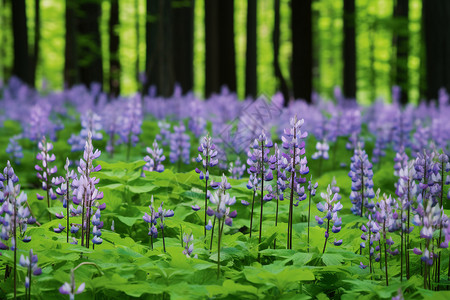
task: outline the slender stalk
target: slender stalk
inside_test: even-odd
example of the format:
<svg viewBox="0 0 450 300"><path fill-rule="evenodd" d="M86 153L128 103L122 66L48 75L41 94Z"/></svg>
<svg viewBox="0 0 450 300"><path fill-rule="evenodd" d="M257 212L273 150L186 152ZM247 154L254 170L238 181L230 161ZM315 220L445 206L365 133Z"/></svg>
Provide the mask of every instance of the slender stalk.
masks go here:
<svg viewBox="0 0 450 300"><path fill-rule="evenodd" d="M259 244L261 244L262 232L263 211L263 207L264 199L263 201L264 193L264 141L262 142L261 161L261 200L260 219L259 240Z"/></svg>
<svg viewBox="0 0 450 300"><path fill-rule="evenodd" d="M408 206L407 219L408 217L407 224L407 235L406 239L407 247L406 251L407 269L407 280L411 279L410 278L410 258L408 249L410 249L410 206L409 200L410 194L410 180L408 177L408 195L407 193Z"/></svg>
<svg viewBox="0 0 450 300"><path fill-rule="evenodd" d="M84 246L85 230L85 199L87 198L86 195L86 190L83 195L82 204L82 218L81 227L82 231L81 236L81 246Z"/></svg>
<svg viewBox="0 0 450 300"><path fill-rule="evenodd" d="M31 299L31 291L32 275L32 269L31 264L32 258L30 254L30 264L28 268L28 275L29 281L29 285L27 291L28 289L28 299Z"/></svg>
<svg viewBox="0 0 450 300"><path fill-rule="evenodd" d="M385 225L386 221L384 219L383 224L383 230L384 246L384 250L385 258L384 256L385 264L385 273L386 283L387 287L389 285L388 278L388 271L387 258L386 235L386 231Z"/></svg>
<svg viewBox="0 0 450 300"><path fill-rule="evenodd" d="M371 246L371 231L370 226L368 226L369 232L369 270L371 274L373 271L372 263Z"/></svg>
<svg viewBox="0 0 450 300"><path fill-rule="evenodd" d="M364 192L364 166L361 158L361 170L362 174L361 179L361 208L360 215L361 217L364 216L363 209L364 211L364 199L365 201Z"/></svg>
<svg viewBox="0 0 450 300"><path fill-rule="evenodd" d="M290 200L289 209L288 230L288 234L287 249L292 249L292 232L293 212L293 207L294 187L295 168L296 166L296 147L294 147L293 152L292 160L291 179L291 183ZM296 136L296 129L294 126L294 136Z"/></svg>
<svg viewBox="0 0 450 300"><path fill-rule="evenodd" d="M327 228L325 240L323 251L323 255L325 252L326 247L329 234L329 225L330 221L328 218L327 224Z"/></svg>
<svg viewBox="0 0 450 300"><path fill-rule="evenodd" d="M207 191L208 183L208 179L205 178L205 205L204 222L204 236L206 241L206 233L207 217L207 210L208 206ZM206 170L207 172L207 169Z"/></svg>
<svg viewBox="0 0 450 300"><path fill-rule="evenodd" d="M278 221L279 202L279 192L278 181L279 177L278 172L278 155L279 154L275 153L276 159L277 157L276 166L276 176L277 180L276 189L276 196L277 194L276 201L276 214L275 223L275 227L277 227ZM276 238L275 236L274 243L274 249L276 249Z"/></svg>
<svg viewBox="0 0 450 300"><path fill-rule="evenodd" d="M220 277L220 257L221 243L221 239L223 227L222 225L222 229L220 225L221 223L221 219L219 219L218 222L218 232L219 230L218 237L218 249L217 272L217 279L221 278ZM224 222L223 220L222 223Z"/></svg>
<svg viewBox="0 0 450 300"><path fill-rule="evenodd" d="M403 281L403 237L404 233L402 229L401 234L401 266L400 270L401 268L400 277L400 281Z"/></svg>
<svg viewBox="0 0 450 300"><path fill-rule="evenodd" d="M307 238L307 248L309 254L310 248L310 217L311 201L311 197L312 199L311 193L311 189L309 192L309 197L308 214L308 221ZM312 182L311 183L312 185Z"/></svg>
<svg viewBox="0 0 450 300"><path fill-rule="evenodd" d="M252 201L252 205L250 221L250 231L249 236L251 239L252 234L253 218L254 209L254 205L256 192L254 189L253 194Z"/></svg>
<svg viewBox="0 0 450 300"><path fill-rule="evenodd" d="M153 235L152 234L150 235L151 239L151 250L153 250Z"/></svg>
<svg viewBox="0 0 450 300"><path fill-rule="evenodd" d="M164 232L164 228L162 225L161 229L162 233L163 244L163 248L164 252L166 252L165 241Z"/></svg>
<svg viewBox="0 0 450 300"><path fill-rule="evenodd" d="M130 158L131 146L131 132L128 136L127 152L127 160L128 162Z"/></svg>
<svg viewBox="0 0 450 300"><path fill-rule="evenodd" d="M67 234L67 243L69 243L69 223L70 225L69 220L70 217L69 212L69 180L67 174L66 176L66 210L67 228L66 232Z"/></svg>
<svg viewBox="0 0 450 300"><path fill-rule="evenodd" d="M211 234L210 247L210 251L212 250L212 246L213 242L214 231L216 220L216 216L214 216L213 225L212 229L211 230Z"/></svg>
<svg viewBox="0 0 450 300"><path fill-rule="evenodd" d="M13 218L12 223L13 221L13 228L14 248L14 271L13 269L14 275L13 273L14 279L14 300L16 299L17 295L16 296L17 290L16 292L17 282L17 234L17 223L16 225L17 219L16 221L17 217L16 197L13 198L10 196L14 203L13 210Z"/></svg>

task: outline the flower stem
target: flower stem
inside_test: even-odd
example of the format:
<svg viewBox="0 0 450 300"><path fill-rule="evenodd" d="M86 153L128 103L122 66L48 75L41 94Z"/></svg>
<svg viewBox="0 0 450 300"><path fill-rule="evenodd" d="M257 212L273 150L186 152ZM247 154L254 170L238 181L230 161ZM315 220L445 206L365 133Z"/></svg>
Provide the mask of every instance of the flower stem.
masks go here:
<svg viewBox="0 0 450 300"><path fill-rule="evenodd" d="M256 192L254 189L253 193L252 202L252 206L250 220L250 226L249 230L250 230L249 236L251 239L252 234L253 218L254 208L254 204Z"/></svg>
<svg viewBox="0 0 450 300"><path fill-rule="evenodd" d="M220 277L220 258L221 240L222 230L220 225L221 221L219 218L218 225L218 252L217 269L217 279L221 278Z"/></svg>
<svg viewBox="0 0 450 300"><path fill-rule="evenodd" d="M163 249L165 253L166 251L165 242L164 231L164 227L161 227L162 234L163 244Z"/></svg>
<svg viewBox="0 0 450 300"><path fill-rule="evenodd" d="M214 216L213 225L211 231L212 229L211 234L210 247L210 251L212 250L212 246L213 242L214 231L216 220L216 216Z"/></svg>
<svg viewBox="0 0 450 300"><path fill-rule="evenodd" d="M263 211L263 206L264 200L263 202L264 192L264 142L262 142L261 161L261 200L260 219L259 240L259 244L261 244L262 232Z"/></svg>
<svg viewBox="0 0 450 300"><path fill-rule="evenodd" d="M307 238L307 248L309 254L310 248L310 217L311 201L311 189L309 192L309 197L308 214L308 221Z"/></svg>
<svg viewBox="0 0 450 300"><path fill-rule="evenodd" d="M14 201L13 214L13 220L12 218L13 225L13 229L14 249L14 275L13 273L14 279L14 299L16 299L17 276L17 231L16 225L17 217L16 198L15 196L12 200Z"/></svg>
<svg viewBox="0 0 450 300"><path fill-rule="evenodd" d="M330 221L328 218L327 224L327 228L325 240L323 251L323 255L324 254L326 249L327 241L329 234L329 225Z"/></svg>

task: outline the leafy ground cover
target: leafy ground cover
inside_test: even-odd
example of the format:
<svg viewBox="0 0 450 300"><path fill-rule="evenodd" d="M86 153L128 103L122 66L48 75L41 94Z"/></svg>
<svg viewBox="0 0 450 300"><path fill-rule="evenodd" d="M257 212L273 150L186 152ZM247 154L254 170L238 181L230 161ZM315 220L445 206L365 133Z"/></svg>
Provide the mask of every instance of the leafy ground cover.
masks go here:
<svg viewBox="0 0 450 300"><path fill-rule="evenodd" d="M79 181L84 169L80 161L83 156L86 138L78 151L72 151L76 143L67 143L72 135L87 128L104 136L93 141L93 151L100 149L102 154L93 161L91 176L100 180L94 187L104 194L93 201L92 207L106 203L106 209L92 209L92 226L87 234L92 242L88 248L81 240L82 213L70 214L70 224L78 225L77 233L69 233L71 243L67 243L67 216L62 197L56 195L49 208L45 199L39 200L36 194L45 195L41 182L36 176L36 169L39 139L27 136L27 125L32 121L12 117L11 111L5 110L6 117L0 130L0 162L10 160L22 190L27 194L27 202L37 222L17 229L17 298L65 299L74 293L76 299L202 299L209 298L232 299L385 299L403 295L409 299L447 299L449 255L448 248L429 245L448 242L448 205L445 198L441 212L432 212L431 238L427 239L423 228L429 228L420 212L419 204L425 205L427 195L438 203L449 192L443 175L442 190L433 193L431 184L415 194L411 212L409 219L414 229L403 237L410 237L410 244L405 244L399 228L408 221L401 216L405 210L395 185L399 179L393 172L396 154L390 141L378 163L373 164L373 198L363 192L367 201L365 217L352 213L359 204L350 198L358 192L357 181L349 177L349 170L359 173L350 164L354 149L345 149L348 138L356 135L341 133L330 144L329 159L310 159L323 136L312 129L306 141L305 155L309 171L298 176L319 184L309 207L307 181L294 190L295 201L300 199L292 214L292 245L288 243L290 200L289 187L284 191L284 201L263 201L264 213L260 224L260 181L256 190L251 237L249 233L252 211L251 205L254 190L249 189L248 161L241 179L233 179L227 165L238 157L245 163L248 157L247 151L229 153L226 160L219 154L218 165L209 169L209 182L223 183L222 173L231 187L224 189L236 202L226 214L231 215L236 210L231 226L217 226L211 243L212 230L205 232L204 210L205 180L201 180L195 168L203 168L195 159L203 136L208 130L214 135L214 122L206 119L199 135L190 124L192 118L165 118L170 127L184 125L188 129L181 141L188 163L171 161L173 138L164 139L164 125L155 111L132 120L140 130L113 134L116 139L125 136L129 139L115 146L113 151L107 151L111 134L107 127L95 128L94 122L79 122L77 115L83 116L87 110L80 110L81 104L68 101L58 105L67 107L67 111L57 113L55 106L45 121L62 120L63 129L54 131L51 153L55 154L56 175L64 177L66 156L73 162L68 170L74 170ZM1 298L14 298L14 254L5 203L12 200L6 196L2 208L2 240L5 249L1 253ZM334 181L339 189L341 208L337 217L330 218L335 224L326 242L327 208L323 208L327 194L327 186ZM373 120L360 121L356 136L365 143L363 147L373 160L382 135L372 130ZM156 138L166 158L163 162L164 172L143 171L147 150ZM157 211L162 202L166 213L162 233L160 212L156 227L157 235L152 234L152 223L146 222L144 215L151 216L151 206ZM269 127L274 144L282 145L279 127L289 127L289 117L280 114L275 121L286 119L287 124ZM18 164L7 150L15 136L23 155ZM76 210L77 186L69 186L69 202ZM381 236L371 244L367 230L377 226ZM383 194L392 195L397 205L382 213L382 205L392 205ZM38 259L35 266L24 261L31 248ZM435 260L430 264L416 250L425 252L425 248L436 254L427 255ZM276 180L263 180L268 195L267 185L276 190ZM392 225L383 239L383 221ZM91 108L106 111L107 104L101 107L97 102ZM94 226L97 210L102 224ZM323 115L330 121L329 111L322 107ZM7 195L7 181L3 180L3 195ZM211 196L208 202L211 208L214 191L209 185ZM26 288L26 277L31 277L31 289ZM420 128L410 131L411 141L418 143L412 137ZM323 218L324 224L319 225L315 215ZM31 275L38 267L43 272L39 275ZM42 97L37 103L48 101L51 96ZM426 160L438 164L437 156ZM119 119L120 126L126 126L126 119ZM261 128L256 128L256 139L262 133ZM379 225L368 225L369 217ZM228 118L223 124L231 124L234 118ZM267 176L271 169L267 166L263 173ZM308 211L312 219L308 230ZM152 109L159 103L152 99ZM448 138L443 136L444 144L448 145ZM412 146L406 152L412 157ZM83 292L76 293L82 283ZM3 103L8 104L5 91ZM386 253L386 243L392 254ZM375 189L381 189L378 197ZM298 109L299 117L304 110ZM354 111L364 110L358 106ZM371 209L371 198L375 204Z"/></svg>

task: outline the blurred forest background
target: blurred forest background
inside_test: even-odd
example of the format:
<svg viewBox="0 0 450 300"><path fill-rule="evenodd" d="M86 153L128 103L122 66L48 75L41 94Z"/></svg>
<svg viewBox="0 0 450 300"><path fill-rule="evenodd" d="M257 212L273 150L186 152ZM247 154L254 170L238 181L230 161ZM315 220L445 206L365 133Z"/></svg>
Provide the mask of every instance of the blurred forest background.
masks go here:
<svg viewBox="0 0 450 300"><path fill-rule="evenodd" d="M450 0L217 0L0 0L0 79L8 80L13 74L40 90L43 85L56 90L79 83L102 82L104 90L113 95L134 93L139 90L147 91L151 85L156 86L156 93L165 96L172 96L174 84L179 83L184 93L192 91L201 98L220 91L222 85L226 85L241 98L282 91L285 97L310 100L312 90L327 98L332 98L335 86L341 87L344 97L357 99L362 103L369 103L380 97L390 102L392 86L399 85L402 89L401 101L416 103L421 99L436 98L439 87L450 88Z"/></svg>

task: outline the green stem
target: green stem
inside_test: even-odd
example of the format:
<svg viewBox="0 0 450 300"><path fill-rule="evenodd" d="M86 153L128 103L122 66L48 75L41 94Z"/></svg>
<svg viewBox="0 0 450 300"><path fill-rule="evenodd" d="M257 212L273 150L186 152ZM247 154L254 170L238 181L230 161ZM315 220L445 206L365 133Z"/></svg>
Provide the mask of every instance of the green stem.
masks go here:
<svg viewBox="0 0 450 300"><path fill-rule="evenodd" d="M249 231L250 230L249 236L251 239L252 233L253 220L254 206L256 190L254 190L253 193L252 201L252 205L250 221L250 227Z"/></svg>

